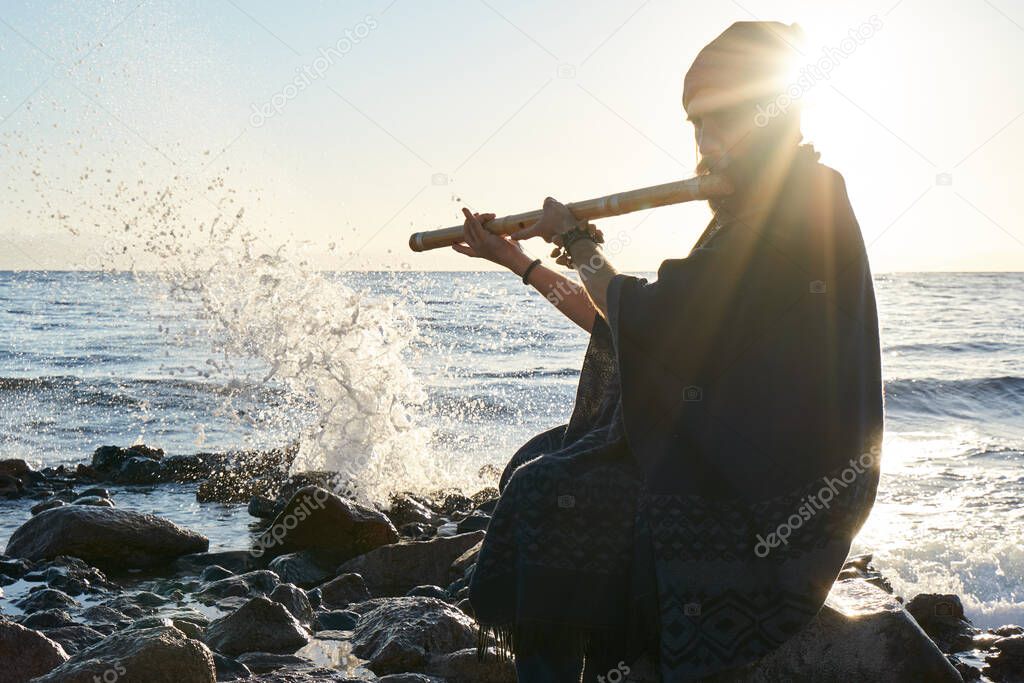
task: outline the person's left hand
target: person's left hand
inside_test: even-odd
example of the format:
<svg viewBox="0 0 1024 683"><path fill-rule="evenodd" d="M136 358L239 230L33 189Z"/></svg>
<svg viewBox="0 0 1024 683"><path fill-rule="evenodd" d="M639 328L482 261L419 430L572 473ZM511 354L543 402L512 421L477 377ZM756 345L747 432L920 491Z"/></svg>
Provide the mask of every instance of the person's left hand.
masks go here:
<svg viewBox="0 0 1024 683"><path fill-rule="evenodd" d="M566 205L551 197L547 197L544 202L543 209L543 216L531 226L513 233L510 238L518 241L540 236L547 242L553 242L557 236L572 229L582 222L575 218Z"/></svg>

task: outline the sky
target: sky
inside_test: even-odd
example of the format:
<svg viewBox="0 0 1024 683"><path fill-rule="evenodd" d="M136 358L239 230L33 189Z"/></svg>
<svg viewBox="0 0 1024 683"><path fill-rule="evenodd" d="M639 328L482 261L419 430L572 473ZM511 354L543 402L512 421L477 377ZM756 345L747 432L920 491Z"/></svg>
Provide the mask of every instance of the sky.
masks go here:
<svg viewBox="0 0 1024 683"><path fill-rule="evenodd" d="M707 3L673 1L391 0L328 2L105 0L45 1L3 0L0 9L0 269L154 266L126 243L121 260L109 255L121 224L144 234L155 196L176 203L175 220L201 222L239 207L267 251L285 241L301 245L314 264L325 269L475 269L488 265L445 250L414 255L407 247L408 233L461 223L460 207L503 214L538 209L548 194L566 202L691 177L695 162L693 132L681 107L682 78L699 49L735 20L769 19L802 25L808 40L794 55L796 66L816 65L829 71L800 85L805 136L844 177L876 271L1024 270L1024 79L1024 0L801 2L743 0ZM652 271L663 258L684 256L710 217L706 204L694 203L602 220L598 224L618 245L610 260L621 270ZM527 251L546 257L545 244L526 243Z"/></svg>

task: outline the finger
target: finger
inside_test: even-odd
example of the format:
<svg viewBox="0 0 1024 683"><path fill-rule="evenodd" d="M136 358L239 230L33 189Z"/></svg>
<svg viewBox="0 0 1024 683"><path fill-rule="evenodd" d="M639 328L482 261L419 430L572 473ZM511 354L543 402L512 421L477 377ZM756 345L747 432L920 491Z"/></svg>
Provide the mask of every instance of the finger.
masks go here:
<svg viewBox="0 0 1024 683"><path fill-rule="evenodd" d="M462 210L466 218L464 225L464 233L467 237L466 241L473 246L483 238L483 229L476 214L471 212L464 206Z"/></svg>
<svg viewBox="0 0 1024 683"><path fill-rule="evenodd" d="M540 234L537 222L535 224L527 228L522 229L511 234L510 237L513 240L518 241L532 238L537 236Z"/></svg>
<svg viewBox="0 0 1024 683"><path fill-rule="evenodd" d="M472 257L476 257L477 255L476 251L470 246L466 244L461 243L457 243L452 245L452 249L457 252L464 255Z"/></svg>

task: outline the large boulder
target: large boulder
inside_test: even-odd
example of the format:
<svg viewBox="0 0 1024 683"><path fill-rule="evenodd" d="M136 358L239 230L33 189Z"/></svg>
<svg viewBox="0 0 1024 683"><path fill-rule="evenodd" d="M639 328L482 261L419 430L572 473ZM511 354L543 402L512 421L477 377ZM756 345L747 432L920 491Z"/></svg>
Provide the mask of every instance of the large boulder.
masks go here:
<svg viewBox="0 0 1024 683"><path fill-rule="evenodd" d="M282 554L309 551L321 560L336 563L343 562L381 546L397 542L400 537L389 519L381 512L340 497L320 487L309 486L298 490L266 531L256 540L254 554L275 557Z"/></svg>
<svg viewBox="0 0 1024 683"><path fill-rule="evenodd" d="M158 566L185 554L207 551L209 544L208 538L159 517L116 508L71 505L44 511L28 520L12 534L6 549L6 555L34 560L49 559L62 555L77 557L95 566L120 570Z"/></svg>
<svg viewBox="0 0 1024 683"><path fill-rule="evenodd" d="M0 619L0 668L0 679L9 683L24 683L38 676L44 675L67 660L68 656L62 646L38 632L12 622Z"/></svg>
<svg viewBox="0 0 1024 683"><path fill-rule="evenodd" d="M371 593L376 596L392 596L403 595L417 586L428 584L445 586L449 583L449 573L453 563L469 550L481 542L485 534L480 531L448 537L441 537L425 541L406 542L380 547L342 564L338 569L338 573L357 573L363 576Z"/></svg>
<svg viewBox="0 0 1024 683"><path fill-rule="evenodd" d="M437 657L475 646L477 641L477 630L473 621L457 609L437 599L418 597L403 597L372 600L352 608L361 615L352 633L352 654L367 661L366 667L378 675L422 671Z"/></svg>
<svg viewBox="0 0 1024 683"><path fill-rule="evenodd" d="M189 638L171 625L146 629L129 629L115 633L102 641L80 652L45 676L37 679L33 683L93 683L97 680L115 680L120 683L213 683L217 680L212 652L202 643Z"/></svg>
<svg viewBox="0 0 1024 683"><path fill-rule="evenodd" d="M259 597L251 600L234 612L211 623L206 632L206 641L212 648L225 655L234 656L248 652L262 652L282 654L290 654L306 645L310 635L283 605L263 597Z"/></svg>
<svg viewBox="0 0 1024 683"><path fill-rule="evenodd" d="M823 682L872 681L876 683L901 683L907 681L920 681L958 683L964 680L898 601L883 590L862 579L836 581L823 609L803 630L776 650L740 674L728 679L737 683L764 683L783 680L813 680Z"/></svg>

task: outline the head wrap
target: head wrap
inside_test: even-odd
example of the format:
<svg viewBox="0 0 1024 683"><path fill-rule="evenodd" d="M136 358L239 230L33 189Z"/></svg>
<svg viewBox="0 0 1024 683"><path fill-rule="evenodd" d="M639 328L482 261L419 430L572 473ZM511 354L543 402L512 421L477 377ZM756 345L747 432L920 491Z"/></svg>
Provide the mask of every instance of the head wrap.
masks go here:
<svg viewBox="0 0 1024 683"><path fill-rule="evenodd" d="M687 111L699 94L700 109L704 111L726 108L745 103L761 102L784 92L788 85L785 81L790 75L793 58L799 54L798 46L802 39L802 31L796 24L788 25L777 22L735 22L699 52L684 79L683 104Z"/></svg>

